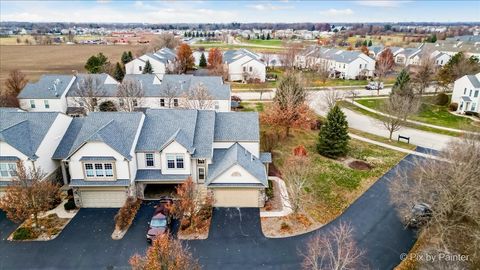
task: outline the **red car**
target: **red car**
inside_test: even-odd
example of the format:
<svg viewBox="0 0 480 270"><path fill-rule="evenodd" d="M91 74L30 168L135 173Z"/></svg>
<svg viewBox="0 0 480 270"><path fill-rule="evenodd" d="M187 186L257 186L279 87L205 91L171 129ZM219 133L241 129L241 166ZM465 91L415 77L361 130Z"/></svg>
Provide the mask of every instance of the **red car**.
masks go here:
<svg viewBox="0 0 480 270"><path fill-rule="evenodd" d="M154 214L154 215L149 223L149 226L146 237L148 242L150 243L158 236L164 234L168 232L168 223L169 223L167 218L164 214L159 212L159 213Z"/></svg>

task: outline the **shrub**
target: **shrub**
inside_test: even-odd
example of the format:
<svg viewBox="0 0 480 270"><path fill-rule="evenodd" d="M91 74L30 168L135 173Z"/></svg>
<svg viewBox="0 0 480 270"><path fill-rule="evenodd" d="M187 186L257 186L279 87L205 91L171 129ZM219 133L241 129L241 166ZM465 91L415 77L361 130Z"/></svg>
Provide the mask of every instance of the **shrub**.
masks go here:
<svg viewBox="0 0 480 270"><path fill-rule="evenodd" d="M140 206L141 202L141 200L137 200L136 198L132 197L128 197L124 205L120 208L118 212L115 216L114 218L116 226L118 229L123 230L127 228L130 225L134 218Z"/></svg>
<svg viewBox="0 0 480 270"><path fill-rule="evenodd" d="M75 199L71 198L67 201L68 202L64 204L64 209L67 211L71 210L76 209L76 205L74 200Z"/></svg>
<svg viewBox="0 0 480 270"><path fill-rule="evenodd" d="M277 146L279 141L280 141L280 137L278 133L279 132L271 131L262 131L261 134L261 139L260 141L262 150L268 152L272 152L275 147Z"/></svg>
<svg viewBox="0 0 480 270"><path fill-rule="evenodd" d="M13 237L14 240L23 240L36 238L34 233L31 228L24 227L20 227L14 232Z"/></svg>
<svg viewBox="0 0 480 270"><path fill-rule="evenodd" d="M267 195L268 199L270 199L274 197L273 183L270 179L268 182L268 187L265 191L266 193L266 197Z"/></svg>
<svg viewBox="0 0 480 270"><path fill-rule="evenodd" d="M457 111L458 107L458 103L453 102L453 104L452 102L449 106L449 110L452 111Z"/></svg>
<svg viewBox="0 0 480 270"><path fill-rule="evenodd" d="M307 151L303 145L300 145L296 147L293 150L293 154L296 156L307 156Z"/></svg>
<svg viewBox="0 0 480 270"><path fill-rule="evenodd" d="M242 100L239 96L235 96L235 95L231 97L231 101L241 102Z"/></svg>
<svg viewBox="0 0 480 270"><path fill-rule="evenodd" d="M449 96L444 93L439 93L438 95L437 93L435 100L435 104L441 106L446 106L448 104L449 100Z"/></svg>

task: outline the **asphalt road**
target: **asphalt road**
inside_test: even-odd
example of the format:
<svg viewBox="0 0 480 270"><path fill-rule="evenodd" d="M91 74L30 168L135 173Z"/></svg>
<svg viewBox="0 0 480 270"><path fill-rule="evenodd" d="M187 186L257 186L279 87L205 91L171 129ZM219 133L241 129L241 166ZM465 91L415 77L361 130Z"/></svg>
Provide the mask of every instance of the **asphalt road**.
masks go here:
<svg viewBox="0 0 480 270"><path fill-rule="evenodd" d="M153 203L148 203L142 206L128 232L122 240L114 241L110 236L113 230L113 218L118 209L81 209L75 218L69 223L60 236L49 242L10 242L3 239L14 230L15 226L0 212L0 269L129 269L128 260L134 253L144 253L147 246L145 239L147 224L153 213ZM238 209L234 208L215 209L208 240L197 240L185 242L206 269L299 269L302 259L298 252L304 250L306 241L314 232L290 238L272 239L264 237L260 228L259 210L251 208ZM338 225L340 221L348 222L353 226L355 239L360 247L366 251L366 263L373 269L392 269L400 262L399 255L409 250L415 241L415 236L413 232L404 228L389 203L388 184L397 169L408 170L414 156L408 156L389 172L381 178L363 195L356 201L336 220L319 229L317 233L323 233Z"/></svg>

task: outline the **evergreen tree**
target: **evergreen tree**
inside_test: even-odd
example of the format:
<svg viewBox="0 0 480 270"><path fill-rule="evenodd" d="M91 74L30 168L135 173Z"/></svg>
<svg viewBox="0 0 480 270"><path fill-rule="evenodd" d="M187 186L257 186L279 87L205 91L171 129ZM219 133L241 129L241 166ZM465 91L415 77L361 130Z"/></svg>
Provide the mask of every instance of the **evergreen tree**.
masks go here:
<svg viewBox="0 0 480 270"><path fill-rule="evenodd" d="M153 69L150 62L148 61L150 60L147 60L143 69L142 73L145 74L151 74L153 73Z"/></svg>
<svg viewBox="0 0 480 270"><path fill-rule="evenodd" d="M250 40L251 36L250 38L250 34L248 34L247 39L248 40Z"/></svg>
<svg viewBox="0 0 480 270"><path fill-rule="evenodd" d="M128 51L128 56L129 62L133 60L133 56L131 51Z"/></svg>
<svg viewBox="0 0 480 270"><path fill-rule="evenodd" d="M328 157L335 158L346 155L348 148L348 143L350 138L348 134L348 123L344 114L340 108L336 104L328 113L326 121L322 126L320 130L318 139L317 148L318 153Z"/></svg>
<svg viewBox="0 0 480 270"><path fill-rule="evenodd" d="M100 52L99 54L95 56L96 55L91 56L87 61L85 68L88 72L93 74L98 73L104 72L105 68L105 67L109 65L108 58Z"/></svg>
<svg viewBox="0 0 480 270"><path fill-rule="evenodd" d="M368 46L368 44L367 40L364 40L362 44L364 46Z"/></svg>
<svg viewBox="0 0 480 270"><path fill-rule="evenodd" d="M270 33L267 33L267 35L266 39L269 40L271 39Z"/></svg>
<svg viewBox="0 0 480 270"><path fill-rule="evenodd" d="M205 68L207 66L207 62L204 54L203 51L200 58L199 65L200 67Z"/></svg>
<svg viewBox="0 0 480 270"><path fill-rule="evenodd" d="M124 71L122 65L118 62L117 62L115 67L114 74L114 78L118 81L122 81L124 77ZM122 57L123 59L123 56Z"/></svg>
<svg viewBox="0 0 480 270"><path fill-rule="evenodd" d="M121 58L121 62L124 64L128 63L130 60L128 52L124 51L122 54Z"/></svg>
<svg viewBox="0 0 480 270"><path fill-rule="evenodd" d="M368 45L369 47L373 45L372 40L369 40Z"/></svg>
<svg viewBox="0 0 480 270"><path fill-rule="evenodd" d="M263 33L261 36L262 41L263 40L265 40L265 35Z"/></svg>
<svg viewBox="0 0 480 270"><path fill-rule="evenodd" d="M410 83L411 83L410 76L407 70L403 69L397 77L395 82L392 88L392 93L390 94L398 94L402 96L412 96L414 95L413 90Z"/></svg>

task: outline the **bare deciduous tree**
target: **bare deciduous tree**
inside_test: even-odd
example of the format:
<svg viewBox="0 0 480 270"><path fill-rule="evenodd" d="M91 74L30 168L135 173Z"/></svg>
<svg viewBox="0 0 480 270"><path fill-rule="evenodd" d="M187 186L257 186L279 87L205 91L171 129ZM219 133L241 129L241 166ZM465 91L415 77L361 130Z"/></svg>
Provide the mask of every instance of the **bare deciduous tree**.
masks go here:
<svg viewBox="0 0 480 270"><path fill-rule="evenodd" d="M25 74L18 70L14 70L9 73L9 76L5 82L5 86L7 91L15 96L19 94L22 89L24 88L28 81Z"/></svg>
<svg viewBox="0 0 480 270"><path fill-rule="evenodd" d="M311 186L310 171L310 163L308 157L302 156L290 156L283 167L282 174L284 176L287 189L289 197L290 206L293 212L297 213L304 209L308 204L310 200L307 190Z"/></svg>
<svg viewBox="0 0 480 270"><path fill-rule="evenodd" d="M163 33L153 38L150 42L150 48L152 51L156 51L165 47L168 48L173 49L180 44L180 41L171 33Z"/></svg>
<svg viewBox="0 0 480 270"><path fill-rule="evenodd" d="M334 88L330 88L330 89L324 91L323 90L321 95L322 97L320 102L323 104L318 104L327 110L329 110L335 106L338 100L342 99L343 97L343 92L339 91Z"/></svg>
<svg viewBox="0 0 480 270"><path fill-rule="evenodd" d="M91 75L87 75L78 83L77 83L75 91L73 93L74 98L78 106L83 108L86 113L93 112L97 110L98 104L98 99L105 96L105 92L102 81L98 78Z"/></svg>
<svg viewBox="0 0 480 270"><path fill-rule="evenodd" d="M302 47L302 45L298 43L285 42L283 45L285 49L282 53L279 54L280 60L282 64L282 66L286 68L287 69L293 69L295 65L296 59L296 58Z"/></svg>
<svg viewBox="0 0 480 270"><path fill-rule="evenodd" d="M435 72L435 64L433 58L431 58L431 53L427 51L422 56L419 64L416 68L416 72L415 70L414 75L413 81L417 89L417 93L421 96L428 86L429 87L433 79Z"/></svg>
<svg viewBox="0 0 480 270"><path fill-rule="evenodd" d="M6 188L6 192L4 196L0 198L0 209L6 212L8 218L16 222L21 222L31 217L32 217L36 226L39 226L38 217L41 213L50 209L59 197L59 186L48 180L44 180L45 174L40 168L35 168L29 169L24 166L23 162L17 162L16 168L11 168L12 170L11 174L15 174L14 179L11 184Z"/></svg>
<svg viewBox="0 0 480 270"><path fill-rule="evenodd" d="M452 140L446 149L439 154L440 160L429 159L415 160L413 166L414 170L406 170L398 171L397 177L391 182L390 191L390 196L401 218L409 215L413 205L417 203L425 203L431 206L432 216L426 225L420 228L420 237L426 241L422 249L433 249L441 252L467 255L471 270L480 264L480 212L480 187L477 182L480 174L480 137L476 135L465 135L460 139Z"/></svg>
<svg viewBox="0 0 480 270"><path fill-rule="evenodd" d="M164 106L170 108L174 107L174 99L178 99L179 98L179 94L178 90L175 86L168 82L165 82L162 86L160 93L161 96L164 101ZM159 101L160 105L162 105L162 101L160 99Z"/></svg>
<svg viewBox="0 0 480 270"><path fill-rule="evenodd" d="M388 130L389 134L389 140L392 140L393 133L401 129L404 124L406 118L410 112L409 111L410 106L408 98L403 97L399 95L393 94L390 98L386 100L382 107L381 111L387 115L380 118L384 127Z"/></svg>
<svg viewBox="0 0 480 270"><path fill-rule="evenodd" d="M184 104L182 107L201 110L210 109L213 107L214 102L213 98L210 94L206 86L201 83L199 83L199 84L193 87L186 92L183 99Z"/></svg>
<svg viewBox="0 0 480 270"><path fill-rule="evenodd" d="M366 269L362 262L362 258L365 254L365 252L357 247L356 243L353 238L353 230L350 225L343 222L325 234L318 232L307 242L306 253L300 253L304 258L302 265L303 269L314 270L329 270L333 269L337 270L358 269Z"/></svg>
<svg viewBox="0 0 480 270"><path fill-rule="evenodd" d="M144 102L144 91L142 85L138 81L134 80L127 79L117 86L117 95L119 102L119 108L124 111L128 112L132 112L137 107L141 107Z"/></svg>
<svg viewBox="0 0 480 270"><path fill-rule="evenodd" d="M330 72L326 63L318 63L320 64L316 64L314 67L315 72L322 83L325 84L327 80L330 76Z"/></svg>

